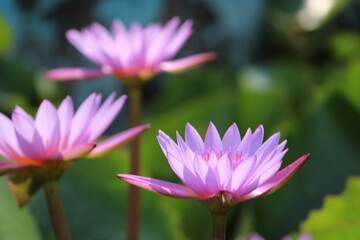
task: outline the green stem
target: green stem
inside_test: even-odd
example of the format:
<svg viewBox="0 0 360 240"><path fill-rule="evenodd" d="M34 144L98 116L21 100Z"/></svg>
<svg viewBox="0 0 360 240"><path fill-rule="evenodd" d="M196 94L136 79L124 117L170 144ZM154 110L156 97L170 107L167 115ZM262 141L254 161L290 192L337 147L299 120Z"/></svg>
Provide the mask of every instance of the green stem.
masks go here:
<svg viewBox="0 0 360 240"><path fill-rule="evenodd" d="M227 210L222 210L218 211L214 210L210 210L212 215L212 220L213 232L212 234L213 240L225 240L226 236L226 218Z"/></svg>
<svg viewBox="0 0 360 240"><path fill-rule="evenodd" d="M55 180L51 180L46 182L43 186L51 218L52 224L56 237L57 240L69 240L71 239L63 207L61 197L59 183L57 179Z"/></svg>
<svg viewBox="0 0 360 240"><path fill-rule="evenodd" d="M127 239L134 240L138 239L139 217L139 189L132 185L130 185L129 194L129 199L128 222L128 229L127 233L128 233ZM141 121L141 87L130 87L129 90L130 119L131 128L139 125ZM137 138L133 140L130 146L130 170L131 174L138 175L139 173L139 139Z"/></svg>

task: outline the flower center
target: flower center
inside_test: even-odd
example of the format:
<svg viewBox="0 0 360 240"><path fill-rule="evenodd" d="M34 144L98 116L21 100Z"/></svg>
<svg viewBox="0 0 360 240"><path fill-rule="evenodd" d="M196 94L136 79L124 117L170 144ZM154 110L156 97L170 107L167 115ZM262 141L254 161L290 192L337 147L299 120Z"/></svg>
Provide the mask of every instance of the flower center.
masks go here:
<svg viewBox="0 0 360 240"><path fill-rule="evenodd" d="M223 151L215 153L216 152L206 152L200 155L203 160L207 162L209 162L210 158L213 157L217 160L219 160L224 154L228 154L233 163L233 167L234 169L242 162L249 157L249 154L240 152L236 152L235 154L231 154L227 152L221 152Z"/></svg>

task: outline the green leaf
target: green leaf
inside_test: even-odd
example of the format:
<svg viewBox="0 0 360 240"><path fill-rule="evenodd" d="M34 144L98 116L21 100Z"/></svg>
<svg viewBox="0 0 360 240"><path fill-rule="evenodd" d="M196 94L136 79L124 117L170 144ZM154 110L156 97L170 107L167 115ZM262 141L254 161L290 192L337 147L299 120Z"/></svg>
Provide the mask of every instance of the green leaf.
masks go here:
<svg viewBox="0 0 360 240"><path fill-rule="evenodd" d="M338 195L325 197L323 207L320 209L311 211L307 219L301 224L300 229L301 232L311 232L315 239L360 239L360 210L359 206L360 192L360 177L349 177L344 192Z"/></svg>
<svg viewBox="0 0 360 240"><path fill-rule="evenodd" d="M275 127L276 131L280 129L282 133L288 132L298 127L301 120L300 116L303 116L310 108L314 98L314 84L313 82L316 78L316 71L312 66L302 62L294 60L278 60L268 64L255 67L248 67L241 71L237 80L238 83L237 106L235 110L237 114L236 118L240 129L250 127L254 128L261 124L268 126ZM271 132L272 128L266 127L267 131Z"/></svg>
<svg viewBox="0 0 360 240"><path fill-rule="evenodd" d="M39 189L42 183L36 180L29 174L25 171L17 170L19 171L14 171L8 174L9 184L9 186L11 190L15 196L18 203L19 207L22 207L29 202L32 197Z"/></svg>
<svg viewBox="0 0 360 240"><path fill-rule="evenodd" d="M329 43L329 47L335 58L342 60L355 56L359 56L360 52L360 35L358 32L352 31L353 32L350 31L346 32L342 32L335 35L330 38Z"/></svg>
<svg viewBox="0 0 360 240"><path fill-rule="evenodd" d="M2 14L0 14L0 30L1 28L0 35L0 55L5 55L8 51L9 53L10 49L12 41L12 33L9 25L6 20Z"/></svg>
<svg viewBox="0 0 360 240"><path fill-rule="evenodd" d="M346 74L343 80L342 87L343 85L343 91L345 95L345 96L349 101L351 103L356 107L359 112L360 110L360 96L359 92L360 88L360 80L359 82L360 75L360 71L359 66L360 62L360 58L356 58L349 62Z"/></svg>
<svg viewBox="0 0 360 240"><path fill-rule="evenodd" d="M40 235L39 230L30 211L26 207L21 209L17 207L16 201L14 198L7 185L5 176L0 179L0 190L1 194L0 201L0 239L18 239L37 240L41 239Z"/></svg>

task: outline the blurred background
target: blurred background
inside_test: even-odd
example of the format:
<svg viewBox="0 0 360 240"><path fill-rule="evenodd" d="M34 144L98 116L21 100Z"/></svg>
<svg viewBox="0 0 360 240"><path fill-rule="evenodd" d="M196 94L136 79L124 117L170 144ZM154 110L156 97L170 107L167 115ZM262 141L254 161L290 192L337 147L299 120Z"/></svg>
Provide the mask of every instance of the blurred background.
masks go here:
<svg viewBox="0 0 360 240"><path fill-rule="evenodd" d="M286 234L309 231L318 239L358 239L360 235L360 208L357 203L360 196L360 181L355 177L360 171L360 1L342 0L143 0L128 0L0 0L0 112L9 115L17 104L34 114L42 99L46 98L57 104L67 95L71 95L78 104L94 91L101 92L106 96L113 91L126 95L125 87L112 77L85 82L52 82L44 77L44 71L59 67L90 67L94 65L67 42L64 36L65 31L72 28L83 28L96 20L108 28L113 18L119 18L126 24L137 21L144 25L156 21L164 23L174 16L179 16L182 20L193 19L195 31L177 57L213 50L219 53L218 59L194 70L176 75L160 74L147 84L144 90L144 123L150 123L152 128L141 137L141 175L176 182L180 182L170 168L156 140L159 128L174 138L177 129L183 136L185 124L189 121L203 136L210 121L214 122L221 134L235 121L243 134L249 126L254 129L260 124L264 125L266 138L279 130L283 139L288 139L289 150L284 159L285 166L304 154L311 153L311 158L297 174L275 194L236 205L228 216L229 240L255 231L268 239L279 239ZM80 160L68 169L62 178L63 199L73 239L124 239L126 230L127 196L128 185L115 177L119 173L128 173L128 150L126 147L100 159ZM174 199L141 190L141 239L211 239L211 220L207 208L195 199ZM19 210L6 182L6 177L0 178L0 239L54 239L43 194L39 192L27 207ZM126 107L106 134L112 134L128 128L127 111Z"/></svg>

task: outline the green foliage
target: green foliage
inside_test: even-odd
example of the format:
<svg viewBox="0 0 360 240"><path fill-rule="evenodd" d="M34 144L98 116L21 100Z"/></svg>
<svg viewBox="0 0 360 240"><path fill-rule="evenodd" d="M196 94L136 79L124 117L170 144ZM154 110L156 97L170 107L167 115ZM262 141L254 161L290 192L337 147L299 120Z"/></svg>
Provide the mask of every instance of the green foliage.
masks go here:
<svg viewBox="0 0 360 240"><path fill-rule="evenodd" d="M31 105L35 103L37 99L33 72L27 69L24 65L17 61L9 60L11 59L0 58L0 80L1 84L0 91L0 112L10 113L16 105L20 105L28 110L30 108L31 110Z"/></svg>
<svg viewBox="0 0 360 240"><path fill-rule="evenodd" d="M329 43L329 47L335 58L341 60L348 59L354 56L359 56L360 54L360 34L357 32L352 32L348 31L350 32L342 32L335 35L331 37Z"/></svg>
<svg viewBox="0 0 360 240"><path fill-rule="evenodd" d="M0 30L1 28L0 35L0 56L5 55L9 52L11 46L12 38L12 31L9 25L1 13L0 14Z"/></svg>
<svg viewBox="0 0 360 240"><path fill-rule="evenodd" d="M185 124L189 122L204 136L208 123L213 120L222 135L230 124L236 121L242 133L249 127L253 129L260 124L264 124L266 136L280 130L283 139L288 139L289 150L284 160L284 166L309 151L312 155L308 162L294 178L276 193L265 198L252 200L231 209L228 224L233 236L243 236L255 230L268 239L278 239L296 229L300 221L306 217L308 210L318 206L325 195L336 193L341 190L343 181L351 174L357 174L360 170L359 154L360 72L360 35L356 32L340 32L341 19L331 26L333 21L351 1L347 0L335 0L333 8L321 19L318 28L311 33L294 26L302 1L273 0L287 13L278 17L279 9L270 9L264 18L273 23L275 29L270 29L255 38L261 47L253 52L260 54L251 59L259 64L254 65L249 61L247 66L237 69L238 75L234 76L223 69L206 66L178 75L161 75L156 83L162 86L155 98L146 103L143 123L151 123L151 129L141 137L141 175L181 183L171 169L156 140L159 128L174 138L176 129L183 137ZM61 180L64 204L73 239L124 239L126 234L127 201L128 185L116 178L116 174L129 172L128 150L124 148L99 159L78 161L67 170ZM172 239L176 240L195 239L210 239L211 221L207 208L194 199L174 199L141 190L141 239ZM301 231L311 231L317 239L351 239L359 233L359 208L355 201L359 199L359 178L351 178L346 190L340 196L326 197L323 209L311 212L308 220L301 225ZM67 86L63 83L53 84L38 76L23 63L18 60L0 58L0 111L9 114L16 104L31 112L38 107L39 96L60 98L59 88ZM2 178L0 205L0 239L40 239L40 234L27 208L20 210L15 206L16 202ZM42 191L30 203L45 240L53 236ZM10 47L7 38L0 38L0 55ZM1 33L10 36L5 27ZM4 23L0 16L0 27ZM118 129L115 123L113 128Z"/></svg>
<svg viewBox="0 0 360 240"><path fill-rule="evenodd" d="M116 174L128 172L128 149L123 149L112 153L97 159L82 159L74 163L66 172L61 180L61 187L65 209L72 236L76 239L125 239L127 226L126 219L128 213L127 206L128 185L117 178ZM141 191L141 230L140 235L141 239L147 239L151 240L162 239L173 239L174 223L176 215L161 203L163 196L159 196L155 194ZM52 232L50 224L44 211L45 204L44 200L41 196L32 203L33 211L38 217L41 229L45 229L44 236L51 236ZM44 216L40 215L44 212Z"/></svg>
<svg viewBox="0 0 360 240"><path fill-rule="evenodd" d="M237 119L242 128L250 127L254 128L261 124L268 126L274 126L277 130L281 129L287 131L297 126L296 122L302 120L301 118L309 109L314 99L314 81L316 74L312 66L296 61L282 61L278 60L266 65L253 68L245 68L238 77L238 83L239 89L237 95ZM272 131L268 127L267 130Z"/></svg>
<svg viewBox="0 0 360 240"><path fill-rule="evenodd" d="M359 92L360 88L360 67L359 69L360 63L360 55L358 58L354 59L348 64L345 74L346 74L344 79L343 80L343 85L342 90L344 95L348 100L348 101L355 106L360 113L360 96Z"/></svg>
<svg viewBox="0 0 360 240"><path fill-rule="evenodd" d="M0 239L19 239L36 240L40 240L40 234L37 226L35 222L33 217L30 212L26 207L21 209L16 205L16 201L9 189L6 182L6 177L2 177L0 180L0 193L1 191L0 204Z"/></svg>
<svg viewBox="0 0 360 240"><path fill-rule="evenodd" d="M300 232L311 232L315 239L356 239L360 238L360 210L359 206L360 192L360 177L350 177L347 182L344 192L338 195L325 197L323 207L317 210L312 210L309 214L308 218L300 225Z"/></svg>

